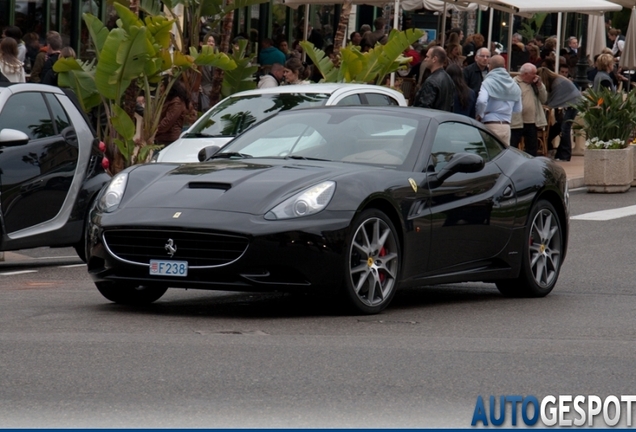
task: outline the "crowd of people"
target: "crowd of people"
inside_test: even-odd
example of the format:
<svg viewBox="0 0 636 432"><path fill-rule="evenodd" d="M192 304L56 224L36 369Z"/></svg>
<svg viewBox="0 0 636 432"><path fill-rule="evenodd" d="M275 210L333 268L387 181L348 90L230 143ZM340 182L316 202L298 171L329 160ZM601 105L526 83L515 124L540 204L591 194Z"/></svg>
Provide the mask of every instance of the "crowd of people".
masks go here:
<svg viewBox="0 0 636 432"><path fill-rule="evenodd" d="M571 128L577 113L573 106L581 96L581 90L573 83L578 61L578 41L576 37L568 38L564 47L557 51L556 37L545 38L539 35L525 44L522 35L515 33L512 38L512 49L510 53L501 52L499 43L486 48L484 37L479 34L470 35L464 43L462 29L450 29L443 45L434 40L421 49L421 62L412 62L407 76L417 80L417 90L413 102L414 106L448 111L468 116L481 122L504 142L515 147L522 147L530 155L538 155L539 131L548 131L544 137L549 155L563 161L569 161L572 153ZM624 82L629 91L629 79L622 74L618 62L624 46L624 40L617 29L610 29L607 35L611 45L594 56L594 61L587 69L587 78L594 89L602 87L618 92ZM560 139L557 149L552 144L558 135ZM559 64L558 73L554 72L557 60ZM508 62L512 73L507 70ZM417 51L417 47L410 48Z"/></svg>
<svg viewBox="0 0 636 432"><path fill-rule="evenodd" d="M11 82L30 82L57 85L57 76L52 67L59 58L76 57L74 50L68 46L63 46L62 36L57 31L51 31L46 34L46 44L41 46L39 36L35 33L29 33L23 36L18 26L8 26L3 30L0 45L0 81Z"/></svg>
<svg viewBox="0 0 636 432"><path fill-rule="evenodd" d="M417 82L413 106L449 111L470 117L480 121L507 144L518 147L523 143L524 150L534 156L538 151L538 130L550 129L547 144L552 156L565 161L571 158L571 125L577 113L572 106L582 95L572 81L578 62L578 41L576 37L568 38L564 47L558 49L556 36L545 38L538 35L528 42L517 32L511 37L512 52L501 52L501 45L494 43L488 48L482 34L473 34L464 39L463 31L457 27L446 34L442 44L434 40L409 47L402 55L412 58L409 67L400 74ZM57 76L52 67L59 58L75 57L73 50L64 46L60 34L54 31L46 33L46 46L41 47L37 34L22 35L18 27L10 26L4 29L0 43L0 81L41 83L57 85ZM309 59L303 60L300 33L290 48L286 37L280 35L262 40L257 58L259 69L257 87L262 88L318 82L322 78ZM200 112L210 108L209 96L212 89L213 67L200 67L200 79L193 94L188 94L182 83L178 82L171 87L157 136L158 142L169 143L177 136L184 125L184 119L195 105ZM607 35L609 45L600 53L595 53L593 65L588 68L587 77L594 89L604 87L616 92L630 82L616 66L626 43L619 30L610 28ZM376 18L372 27L366 24L351 33L347 42L359 47L362 52L387 42L387 28L383 18ZM312 29L309 25L309 41L329 55L333 55L333 43L323 30ZM217 40L213 34L205 34L200 45L215 48ZM560 135L560 144L556 150L552 148L553 139ZM243 37L239 35L232 43L236 48ZM294 33L304 27L301 21ZM553 72L558 61L558 73Z"/></svg>

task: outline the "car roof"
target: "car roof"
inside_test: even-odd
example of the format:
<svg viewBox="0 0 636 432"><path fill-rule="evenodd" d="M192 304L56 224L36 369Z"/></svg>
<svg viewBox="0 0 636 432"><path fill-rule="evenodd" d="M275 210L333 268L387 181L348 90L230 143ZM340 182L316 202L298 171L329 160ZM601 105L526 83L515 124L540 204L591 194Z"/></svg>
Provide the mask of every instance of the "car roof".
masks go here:
<svg viewBox="0 0 636 432"><path fill-rule="evenodd" d="M330 111L342 110L347 113L354 111L361 112L384 112L388 114L397 115L419 116L427 118L433 119L439 123L447 121L453 121L471 124L482 127L482 124L471 118L466 116L445 111L424 108L405 106L371 106L361 105L359 106L318 106L314 107L300 108L293 110L281 111L275 114L276 116L285 115L292 115L297 114L302 111L311 110L332 110Z"/></svg>
<svg viewBox="0 0 636 432"><path fill-rule="evenodd" d="M236 97L250 95L275 94L296 93L324 93L331 94L337 91L346 91L355 90L368 91L377 90L385 92L401 94L391 88L369 84L341 83L313 83L307 84L285 85L269 88L250 90L233 94L229 97Z"/></svg>

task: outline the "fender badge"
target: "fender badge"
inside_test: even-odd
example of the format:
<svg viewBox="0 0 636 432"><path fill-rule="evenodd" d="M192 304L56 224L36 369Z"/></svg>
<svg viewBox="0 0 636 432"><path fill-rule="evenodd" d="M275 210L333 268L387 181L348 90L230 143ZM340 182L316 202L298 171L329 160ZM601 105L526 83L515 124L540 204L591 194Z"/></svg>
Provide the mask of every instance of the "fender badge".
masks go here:
<svg viewBox="0 0 636 432"><path fill-rule="evenodd" d="M417 184L414 179L410 178L408 180L411 186L415 193L416 192L417 192L418 187Z"/></svg>
<svg viewBox="0 0 636 432"><path fill-rule="evenodd" d="M183 212L176 212L173 216L174 219L179 218L182 213Z"/></svg>

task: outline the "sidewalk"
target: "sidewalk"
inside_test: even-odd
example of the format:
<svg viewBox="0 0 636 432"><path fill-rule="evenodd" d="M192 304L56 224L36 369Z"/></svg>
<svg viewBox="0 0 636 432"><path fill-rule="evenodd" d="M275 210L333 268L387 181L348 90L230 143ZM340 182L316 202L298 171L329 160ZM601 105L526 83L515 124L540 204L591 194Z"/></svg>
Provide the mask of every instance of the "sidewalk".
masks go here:
<svg viewBox="0 0 636 432"><path fill-rule="evenodd" d="M570 190L578 188L584 187L584 156L572 155L570 162L560 161L555 162L565 169L569 185Z"/></svg>

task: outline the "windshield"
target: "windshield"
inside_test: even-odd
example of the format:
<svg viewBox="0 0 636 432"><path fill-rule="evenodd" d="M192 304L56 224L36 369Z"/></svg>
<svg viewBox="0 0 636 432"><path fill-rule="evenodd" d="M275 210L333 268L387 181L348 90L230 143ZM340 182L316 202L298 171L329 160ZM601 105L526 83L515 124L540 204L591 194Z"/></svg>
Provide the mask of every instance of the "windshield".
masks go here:
<svg viewBox="0 0 636 432"><path fill-rule="evenodd" d="M408 158L409 153L419 151L419 146L413 144L420 120L416 117L405 116L404 113L366 112L330 108L323 110L305 110L276 116L254 127L235 139L227 146L213 157L218 158L239 158L258 157L336 161L389 166L401 166L414 158Z"/></svg>
<svg viewBox="0 0 636 432"><path fill-rule="evenodd" d="M285 93L281 94L269 94L231 97L225 100L204 115L202 119L187 132L185 138L202 137L233 137L239 134L254 124L280 111L324 105L330 95L325 93L317 94L298 94Z"/></svg>

